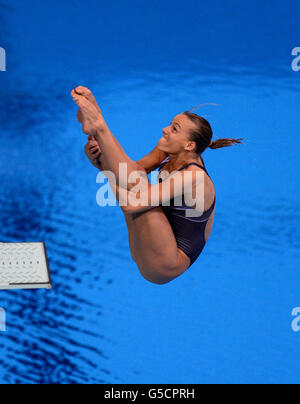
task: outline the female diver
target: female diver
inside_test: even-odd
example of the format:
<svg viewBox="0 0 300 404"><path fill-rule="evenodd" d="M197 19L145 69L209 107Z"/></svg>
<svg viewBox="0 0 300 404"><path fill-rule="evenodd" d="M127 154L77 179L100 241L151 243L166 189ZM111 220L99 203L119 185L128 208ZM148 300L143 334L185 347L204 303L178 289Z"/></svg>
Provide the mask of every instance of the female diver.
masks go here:
<svg viewBox="0 0 300 404"><path fill-rule="evenodd" d="M142 276L147 280L155 284L166 284L181 275L194 263L201 253L211 233L214 219L215 207L215 192L213 183L206 170L201 155L208 147L215 149L229 146L240 143L242 139L219 139L212 143L212 130L210 125L204 118L187 111L176 116L169 127L163 128L163 135L156 146L147 156L136 162L130 159L109 129L103 117L100 109L91 91L84 87L78 87L70 93L79 108L78 115L78 120L82 125L83 132L89 136L89 141L85 148L85 152L91 163L100 170L113 172L118 181L114 186L110 183L118 201L123 200L130 200L129 196L135 184L129 183L128 178L131 173L139 172L138 183L148 191L146 199L141 198L139 205L128 203L121 207L128 227L129 242L131 254L139 269ZM196 210L197 205L175 204L178 197L183 196L187 189L192 189L191 194L195 196L195 188L199 181L199 172L201 172L203 186L201 215L189 215L185 213ZM146 175L159 167L159 182L155 185L151 185ZM124 180L124 172L120 170L120 163L126 163L127 173ZM157 195L157 203L149 202L149 195ZM162 186L167 184L168 191ZM182 174L187 173L191 174L187 177Z"/></svg>

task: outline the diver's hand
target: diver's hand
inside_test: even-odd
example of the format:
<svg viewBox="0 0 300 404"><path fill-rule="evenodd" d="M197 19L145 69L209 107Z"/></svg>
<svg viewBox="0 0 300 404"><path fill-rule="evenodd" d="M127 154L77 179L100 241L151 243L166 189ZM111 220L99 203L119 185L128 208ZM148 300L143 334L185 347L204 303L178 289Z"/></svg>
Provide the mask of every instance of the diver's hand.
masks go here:
<svg viewBox="0 0 300 404"><path fill-rule="evenodd" d="M89 160L97 169L102 170L102 168L100 158L102 153L100 148L94 136L89 136L88 141L88 142L85 146L85 153Z"/></svg>

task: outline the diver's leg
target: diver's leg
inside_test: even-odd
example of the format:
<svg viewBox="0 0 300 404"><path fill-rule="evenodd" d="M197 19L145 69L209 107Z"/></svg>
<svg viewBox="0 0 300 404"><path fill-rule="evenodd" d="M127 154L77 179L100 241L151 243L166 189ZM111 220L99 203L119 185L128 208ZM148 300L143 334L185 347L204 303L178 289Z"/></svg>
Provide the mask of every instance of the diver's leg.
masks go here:
<svg viewBox="0 0 300 404"><path fill-rule="evenodd" d="M124 213L124 215L128 231L128 233L129 245L132 259L136 262L135 244L134 241L134 215Z"/></svg>
<svg viewBox="0 0 300 404"><path fill-rule="evenodd" d="M137 173L137 177L146 184L149 182L146 171L138 164L127 156L125 152L112 134L104 120L102 115L95 106L90 103L86 98L77 94L73 89L72 94L74 100L78 105L82 115L84 132L94 136L95 137L102 152L102 160L109 171L113 172L116 177L118 185L126 189L130 189L134 186L128 183L128 177L133 172ZM124 173L124 167L121 166L122 172L120 169L120 163L125 163L126 171Z"/></svg>
<svg viewBox="0 0 300 404"><path fill-rule="evenodd" d="M191 260L182 250L178 249L175 237L173 231L167 218L161 207L157 207L145 212L134 214L131 228L134 235L134 246L135 260L143 277L149 281L158 284L165 284L184 273L190 266Z"/></svg>
<svg viewBox="0 0 300 404"><path fill-rule="evenodd" d="M183 273L190 267L190 259L182 250L178 249L176 240L173 231L167 218L161 207L157 207L141 213L128 214L122 206L120 206L124 214L128 229L129 241L132 258L136 262L142 276L150 282L158 284L164 284L169 282ZM119 187L114 185L112 188L118 201L119 201ZM101 164L104 170L106 168L105 161ZM102 161L102 154L99 160Z"/></svg>
<svg viewBox="0 0 300 404"><path fill-rule="evenodd" d="M135 214L132 221L134 249L136 261L140 271L144 278L156 284L164 284L177 277L187 270L190 265L190 259L178 248L174 234L170 224L161 207L157 207L144 212ZM72 92L73 98L81 110L83 118L84 132L95 136L100 148L102 152L101 159L106 170L113 171L119 182L119 162L127 163L128 172L137 170L137 164L127 156L123 154L117 146L102 116L98 119L99 113L93 105L83 97ZM142 173L141 179L145 179L149 183L148 177L145 170ZM101 127L95 131L95 127L100 121Z"/></svg>
<svg viewBox="0 0 300 404"><path fill-rule="evenodd" d="M129 246L130 248L131 255L133 260L136 261L135 254L134 234L133 222L135 215L133 214L128 214L123 212L124 214L125 219L128 231ZM105 171L108 169L107 168L104 161L101 160L101 154L98 159L99 161L100 166L99 170L101 171Z"/></svg>

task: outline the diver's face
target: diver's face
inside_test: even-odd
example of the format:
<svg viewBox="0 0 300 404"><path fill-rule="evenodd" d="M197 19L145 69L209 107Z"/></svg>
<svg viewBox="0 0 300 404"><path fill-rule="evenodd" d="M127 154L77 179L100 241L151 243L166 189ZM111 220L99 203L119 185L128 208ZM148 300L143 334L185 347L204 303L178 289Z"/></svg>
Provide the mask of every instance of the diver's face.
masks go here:
<svg viewBox="0 0 300 404"><path fill-rule="evenodd" d="M158 148L162 151L172 154L177 154L187 149L186 148L190 142L189 138L190 138L189 132L194 129L194 125L187 116L179 113L173 120L169 126L163 129L163 134L162 138L158 141Z"/></svg>

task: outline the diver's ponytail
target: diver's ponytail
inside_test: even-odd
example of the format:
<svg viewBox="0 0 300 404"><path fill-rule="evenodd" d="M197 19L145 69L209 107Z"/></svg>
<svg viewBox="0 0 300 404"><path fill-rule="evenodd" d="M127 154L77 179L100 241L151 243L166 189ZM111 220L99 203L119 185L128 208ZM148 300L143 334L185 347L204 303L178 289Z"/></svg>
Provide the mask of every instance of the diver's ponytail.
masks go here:
<svg viewBox="0 0 300 404"><path fill-rule="evenodd" d="M214 141L212 141L208 147L212 149L217 149L225 147L228 147L237 144L242 144L243 142L242 143L243 138L234 139L232 138L221 138Z"/></svg>

